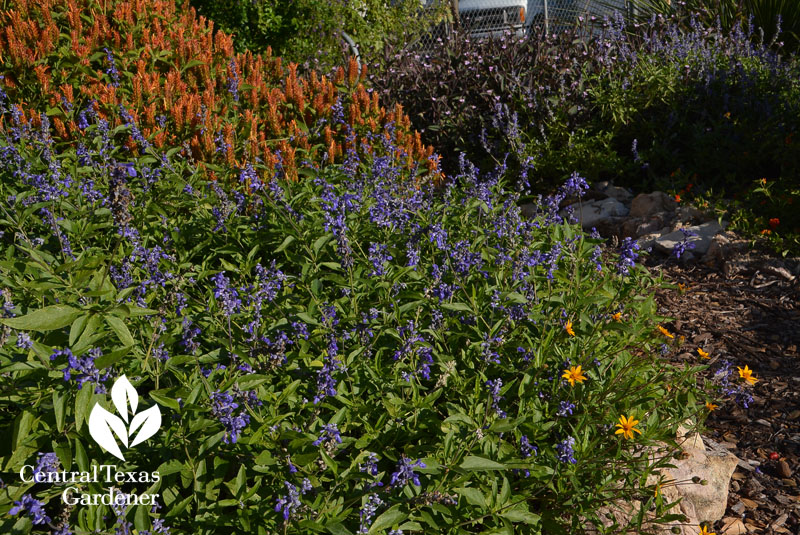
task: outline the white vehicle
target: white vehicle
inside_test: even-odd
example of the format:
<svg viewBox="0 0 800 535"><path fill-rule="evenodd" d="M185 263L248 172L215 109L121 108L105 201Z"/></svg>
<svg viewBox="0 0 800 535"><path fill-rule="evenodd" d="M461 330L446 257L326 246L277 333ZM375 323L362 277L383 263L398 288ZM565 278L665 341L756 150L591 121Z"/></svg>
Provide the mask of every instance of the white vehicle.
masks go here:
<svg viewBox="0 0 800 535"><path fill-rule="evenodd" d="M459 16L462 26L475 37L484 37L501 34L508 31L522 33L526 22L528 6L528 0L459 0L458 5Z"/></svg>

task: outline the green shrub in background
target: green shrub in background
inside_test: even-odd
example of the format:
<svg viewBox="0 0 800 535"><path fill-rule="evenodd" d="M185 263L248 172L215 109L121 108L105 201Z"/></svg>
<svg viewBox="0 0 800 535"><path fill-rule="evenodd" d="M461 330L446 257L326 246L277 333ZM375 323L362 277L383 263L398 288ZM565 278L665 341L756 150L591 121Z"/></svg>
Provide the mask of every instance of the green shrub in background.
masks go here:
<svg viewBox="0 0 800 535"><path fill-rule="evenodd" d="M233 180L213 181L175 148L163 154L139 144L140 157L114 142L103 119L90 111L79 150L54 143L46 115L35 129L5 102L0 150L0 282L3 297L0 375L0 462L7 477L0 495L0 532L91 532L199 534L242 533L478 533L483 532L582 533L604 503L638 500L663 519L666 506L646 478L671 458L644 454L653 451L669 454L675 427L689 417L703 417L705 398L695 384L696 367L674 368L661 357L650 276L635 267L636 249L628 240L616 256L603 264L597 244L560 219L557 205L568 195L580 196L587 186L576 174L554 198L542 199L538 217L522 221L516 196L503 189L502 170L486 181L466 161L458 182L438 192L417 185L391 135L373 137L370 158L348 151L343 164L316 171L309 161L310 178L294 183L258 164L237 169ZM124 462L98 446L86 427L96 403L113 415L132 403L123 375L138 392L140 410L160 407L161 427L148 441L123 450ZM123 471L160 475L111 486L103 482L74 482L73 494L159 494L156 505L62 505L63 483L21 482L18 472L90 471L102 463ZM630 418L640 422L624 435L614 433Z"/></svg>
<svg viewBox="0 0 800 535"><path fill-rule="evenodd" d="M326 71L332 66L344 63L345 58L352 53L342 35L345 31L358 46L360 54L372 56L390 42L411 42L429 30L433 25L447 17L448 3L437 4L431 8L423 9L419 0L401 0L390 2L379 0L334 0L330 1L312 0L295 0L291 2L280 2L272 0L227 0L223 1L191 0L191 5L202 15L214 21L217 27L235 35L236 49L263 52L270 46L274 53L286 60Z"/></svg>

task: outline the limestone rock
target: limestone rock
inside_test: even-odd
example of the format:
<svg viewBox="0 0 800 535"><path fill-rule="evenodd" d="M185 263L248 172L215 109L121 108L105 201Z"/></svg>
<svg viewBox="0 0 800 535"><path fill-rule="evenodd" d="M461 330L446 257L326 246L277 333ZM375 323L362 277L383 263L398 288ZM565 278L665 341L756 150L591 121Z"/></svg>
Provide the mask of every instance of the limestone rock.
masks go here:
<svg viewBox="0 0 800 535"><path fill-rule="evenodd" d="M695 234L687 239L688 243L694 243L694 248L688 249L696 255L703 255L708 251L714 236L724 228L716 221L711 221L701 225L688 227L687 230ZM656 240L656 247L661 251L667 254L671 254L675 246L684 240L685 236L681 230L677 230L668 234L662 236Z"/></svg>
<svg viewBox="0 0 800 535"><path fill-rule="evenodd" d="M661 469L660 474L651 475L648 479L648 485L657 484L661 475L663 482L660 491L665 503L678 502L668 513L683 515L684 519L656 525L648 523L651 518L646 514L644 527L659 535L678 533L682 535L697 535L699 523L706 522L712 523L722 518L726 510L729 484L739 460L717 443L709 439L704 440L698 433L691 431L691 425L679 427L676 439L683 453L670 463L675 467ZM624 527L637 514L642 502L619 502L599 509L599 516L607 528L615 523ZM588 533L600 533L589 526Z"/></svg>
<svg viewBox="0 0 800 535"><path fill-rule="evenodd" d="M708 265L721 265L729 259L742 253L750 249L750 243L746 240L737 238L735 234L731 232L721 232L713 237L705 254L701 260Z"/></svg>
<svg viewBox="0 0 800 535"><path fill-rule="evenodd" d="M613 185L613 183L606 181L602 181L594 184L595 189L609 197L624 203L628 202L633 198L633 194L627 189Z"/></svg>
<svg viewBox="0 0 800 535"><path fill-rule="evenodd" d="M723 517L727 506L728 488L731 477L738 463L738 458L711 440L707 440L706 448L690 447L684 449L684 459L675 462L675 468L668 469L670 477L678 481L690 480L678 486L678 491L684 501L691 504L700 522L715 522ZM699 478L700 483L691 483L692 478Z"/></svg>
<svg viewBox="0 0 800 535"><path fill-rule="evenodd" d="M627 218L622 225L622 238L630 237L635 239L645 235L657 232L664 227L670 227L674 219L673 214L665 211L656 213L646 218ZM668 228L667 231L671 230Z"/></svg>
<svg viewBox="0 0 800 535"><path fill-rule="evenodd" d="M647 194L639 194L631 201L630 214L631 217L642 217L646 218L663 211L674 212L677 206L675 200L665 193L658 191Z"/></svg>
<svg viewBox="0 0 800 535"><path fill-rule="evenodd" d="M698 224L703 222L709 219L705 213L694 206L688 205L682 205L677 208L675 214L676 218L683 223Z"/></svg>
<svg viewBox="0 0 800 535"><path fill-rule="evenodd" d="M588 229L595 227L600 223L612 217L628 215L628 209L624 204L613 198L609 198L601 200L597 200L587 203L578 203L570 205L577 220L582 224L583 228ZM567 213L566 210L561 210L562 217L566 217Z"/></svg>

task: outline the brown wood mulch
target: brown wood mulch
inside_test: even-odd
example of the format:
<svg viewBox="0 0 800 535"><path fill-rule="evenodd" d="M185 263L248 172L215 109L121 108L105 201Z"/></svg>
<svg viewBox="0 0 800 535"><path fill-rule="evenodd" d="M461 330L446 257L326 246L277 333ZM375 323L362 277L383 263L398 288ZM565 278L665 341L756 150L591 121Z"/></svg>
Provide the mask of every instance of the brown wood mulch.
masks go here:
<svg viewBox="0 0 800 535"><path fill-rule="evenodd" d="M800 360L800 259L788 260L773 258L763 252L751 251L723 265L707 266L697 262L682 264L676 260L650 255L644 262L652 272L661 272L668 283L685 285L683 289L661 289L655 292L660 314L675 319L667 325L673 333L686 338L680 354L673 357L678 362L701 362L695 348L701 347L710 352L710 362L720 359L730 359L735 367L749 365L758 381L752 389L755 401L746 409L726 400L707 419L703 435L723 445L741 460L731 480L725 518L714 526L717 535L737 535L741 533L772 534L800 534Z"/></svg>

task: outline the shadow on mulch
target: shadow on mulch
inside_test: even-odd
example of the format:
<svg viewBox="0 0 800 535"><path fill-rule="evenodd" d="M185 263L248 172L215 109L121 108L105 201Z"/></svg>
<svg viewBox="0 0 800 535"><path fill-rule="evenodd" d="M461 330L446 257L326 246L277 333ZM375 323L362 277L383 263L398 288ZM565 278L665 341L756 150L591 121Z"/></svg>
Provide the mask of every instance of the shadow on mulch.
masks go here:
<svg viewBox="0 0 800 535"><path fill-rule="evenodd" d="M800 533L800 352L800 259L780 260L755 251L722 266L710 267L697 263L681 265L676 260L650 255L644 263L654 273L662 272L666 282L684 285L683 289L660 289L655 294L660 314L675 319L668 327L677 335L685 337L682 353L674 357L677 363L690 361L695 364L702 360L695 350L699 347L709 352L711 360L730 359L735 367L749 365L758 380L753 389L754 402L746 409L735 405L734 401L727 401L709 415L704 435L724 446L739 458L740 462L730 483L726 522L720 521L716 527L718 535L744 533L738 530L723 531L723 526L736 518L742 521L749 533Z"/></svg>

